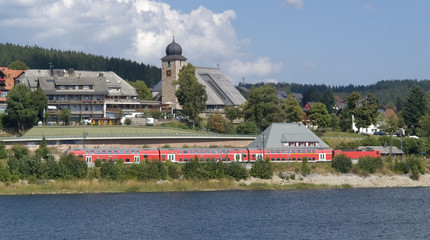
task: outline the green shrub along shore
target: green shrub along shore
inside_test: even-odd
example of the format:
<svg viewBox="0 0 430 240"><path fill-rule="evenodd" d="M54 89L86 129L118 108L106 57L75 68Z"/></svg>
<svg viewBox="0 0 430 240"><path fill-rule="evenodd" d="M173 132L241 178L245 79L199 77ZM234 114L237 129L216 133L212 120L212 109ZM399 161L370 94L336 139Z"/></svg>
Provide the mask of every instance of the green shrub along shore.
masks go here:
<svg viewBox="0 0 430 240"><path fill-rule="evenodd" d="M305 157L301 163L274 163L260 160L253 164L239 163L225 163L213 161L200 162L198 158L183 164L178 164L170 162L144 161L138 164L126 164L121 160L114 162L104 162L96 160L95 167L89 168L83 160L71 154L62 156L56 162L43 140L41 146L32 154L26 146L20 145L15 145L7 151L4 144L0 144L0 194L34 194L57 193L135 192L188 191L283 189L345 188L352 187L348 185L332 186L325 184L312 184L300 182L301 178L313 173L318 174L337 174L352 173L362 176L367 176L374 173L391 175L396 174L409 174L411 179L417 180L430 169L420 157L410 156L400 162L389 158L385 161L380 158L360 158L357 164L352 164L351 160L343 155L336 156L331 163L308 163ZM285 182L291 181L291 184L281 184L269 181L275 177ZM251 179L262 179L262 181L248 181Z"/></svg>

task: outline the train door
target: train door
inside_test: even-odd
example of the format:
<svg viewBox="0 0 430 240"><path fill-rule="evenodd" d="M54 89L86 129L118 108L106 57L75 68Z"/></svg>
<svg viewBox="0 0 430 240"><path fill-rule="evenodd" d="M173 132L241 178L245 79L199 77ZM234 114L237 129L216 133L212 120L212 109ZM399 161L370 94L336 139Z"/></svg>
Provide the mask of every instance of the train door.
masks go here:
<svg viewBox="0 0 430 240"><path fill-rule="evenodd" d="M167 154L167 159L173 162L175 162L175 155L173 154Z"/></svg>
<svg viewBox="0 0 430 240"><path fill-rule="evenodd" d="M240 153L235 153L234 156L234 161L238 162L242 162L242 154Z"/></svg>
<svg viewBox="0 0 430 240"><path fill-rule="evenodd" d="M86 156L86 161L87 163L91 163L92 161L92 157L90 156Z"/></svg>
<svg viewBox="0 0 430 240"><path fill-rule="evenodd" d="M319 160L321 161L325 161L326 159L326 153L320 153L319 156Z"/></svg>
<svg viewBox="0 0 430 240"><path fill-rule="evenodd" d="M256 160L263 160L263 154L256 154Z"/></svg>
<svg viewBox="0 0 430 240"><path fill-rule="evenodd" d="M134 163L139 163L140 162L140 158L137 154L135 157L134 155Z"/></svg>

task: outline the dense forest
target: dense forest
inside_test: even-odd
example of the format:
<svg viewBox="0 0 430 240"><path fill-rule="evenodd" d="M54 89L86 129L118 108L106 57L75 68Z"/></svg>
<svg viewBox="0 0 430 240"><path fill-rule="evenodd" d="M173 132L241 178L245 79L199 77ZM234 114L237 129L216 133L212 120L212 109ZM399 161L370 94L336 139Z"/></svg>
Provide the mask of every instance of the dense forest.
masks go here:
<svg viewBox="0 0 430 240"><path fill-rule="evenodd" d="M52 49L46 49L36 46L21 46L9 43L4 44L0 42L0 66L7 66L14 61L18 60L25 63L30 69L48 69L51 67L58 69L66 69L73 68L77 70L98 71L112 71L119 75L122 78L133 82L137 80L143 80L147 86L151 87L161 80L161 69L157 67L129 60L111 57L111 58L74 51L63 51Z"/></svg>
<svg viewBox="0 0 430 240"><path fill-rule="evenodd" d="M305 95L310 93L318 95L322 95L324 91L330 90L334 95L338 95L343 99L354 91L358 92L361 96L365 96L370 93L374 94L381 105L394 105L400 107L404 102L406 98L406 95L414 85L420 86L424 92L430 91L430 80L383 80L374 84L366 85L331 86L324 84L319 84L311 85L307 84L289 83L281 82L283 83L272 84L278 90L282 90L288 92L301 93ZM263 83L259 83L255 84L241 84L239 85L249 89L254 86L257 87L265 84Z"/></svg>

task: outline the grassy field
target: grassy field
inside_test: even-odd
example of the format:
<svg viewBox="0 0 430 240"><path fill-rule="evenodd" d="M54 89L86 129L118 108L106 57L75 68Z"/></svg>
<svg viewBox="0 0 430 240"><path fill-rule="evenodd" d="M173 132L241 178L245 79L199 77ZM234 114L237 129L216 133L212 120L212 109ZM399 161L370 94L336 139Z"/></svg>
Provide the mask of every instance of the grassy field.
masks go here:
<svg viewBox="0 0 430 240"><path fill-rule="evenodd" d="M63 136L82 136L84 131L88 132L88 136L92 135L95 136L106 135L110 136L127 135L137 135L141 134L150 135L192 135L209 134L197 131L181 129L169 128L162 127L136 126L37 126L39 127L34 127L24 134L24 137L29 137L44 136L48 137Z"/></svg>

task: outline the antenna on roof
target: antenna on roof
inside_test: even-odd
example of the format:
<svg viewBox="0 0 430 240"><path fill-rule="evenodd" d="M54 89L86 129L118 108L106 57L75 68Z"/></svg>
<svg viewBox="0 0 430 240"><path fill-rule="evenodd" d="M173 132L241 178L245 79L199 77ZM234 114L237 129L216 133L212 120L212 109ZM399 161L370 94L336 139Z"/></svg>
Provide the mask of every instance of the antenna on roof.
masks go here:
<svg viewBox="0 0 430 240"><path fill-rule="evenodd" d="M173 42L175 42L175 36L173 34Z"/></svg>
<svg viewBox="0 0 430 240"><path fill-rule="evenodd" d="M220 68L220 64L217 64L218 71Z"/></svg>

